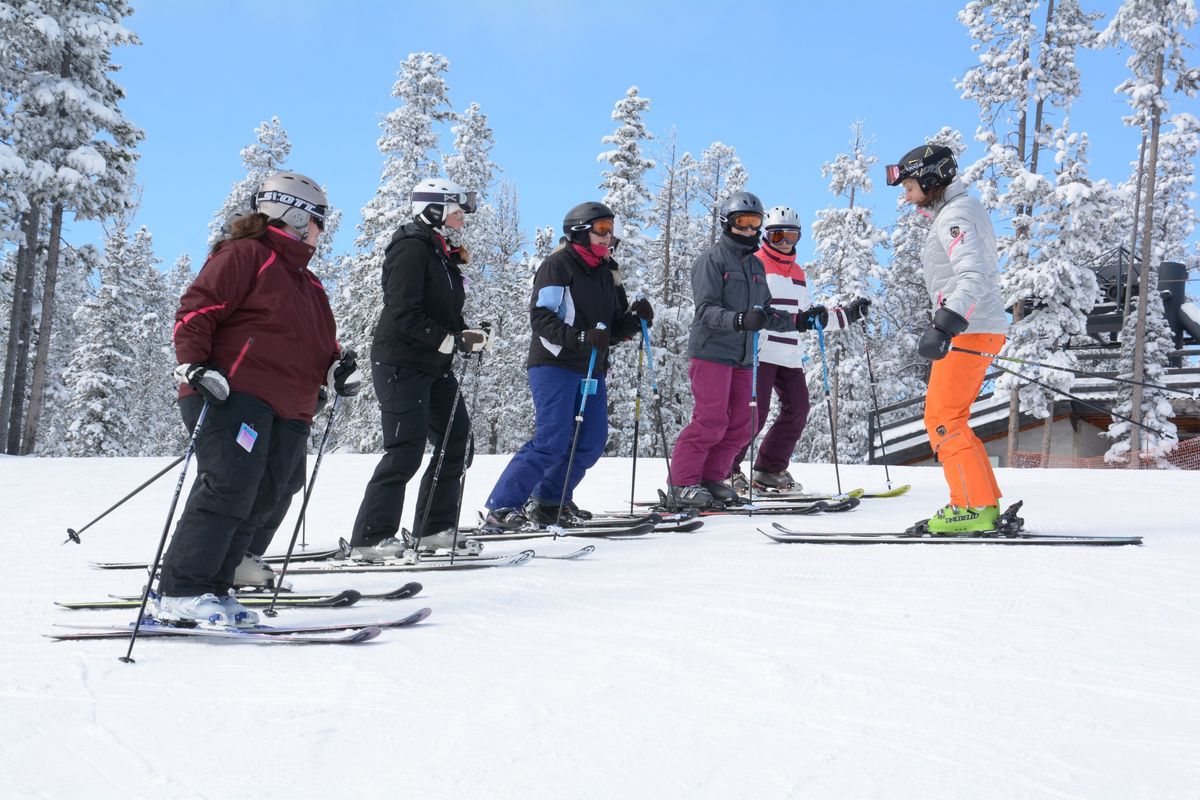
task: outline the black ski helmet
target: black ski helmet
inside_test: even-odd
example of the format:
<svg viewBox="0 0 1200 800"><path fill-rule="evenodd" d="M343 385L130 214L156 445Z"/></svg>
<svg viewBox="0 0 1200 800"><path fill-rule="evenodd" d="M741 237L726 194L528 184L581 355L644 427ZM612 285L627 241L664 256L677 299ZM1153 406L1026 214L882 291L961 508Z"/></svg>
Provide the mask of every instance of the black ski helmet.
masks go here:
<svg viewBox="0 0 1200 800"><path fill-rule="evenodd" d="M615 218L614 212L607 206L601 202L592 201L579 204L571 209L564 217L562 231L570 241L586 246L589 244L588 233L593 222L607 218Z"/></svg>
<svg viewBox="0 0 1200 800"><path fill-rule="evenodd" d="M734 193L720 203L718 210L719 220L725 230L729 230L733 219L740 214L754 213L762 217L766 217L763 205L759 198L752 193L744 191Z"/></svg>
<svg viewBox="0 0 1200 800"><path fill-rule="evenodd" d="M957 164L952 151L947 147L929 144L915 148L904 155L898 164L886 165L886 181L889 186L896 186L908 178L916 178L923 193L936 187L949 185L957 173Z"/></svg>

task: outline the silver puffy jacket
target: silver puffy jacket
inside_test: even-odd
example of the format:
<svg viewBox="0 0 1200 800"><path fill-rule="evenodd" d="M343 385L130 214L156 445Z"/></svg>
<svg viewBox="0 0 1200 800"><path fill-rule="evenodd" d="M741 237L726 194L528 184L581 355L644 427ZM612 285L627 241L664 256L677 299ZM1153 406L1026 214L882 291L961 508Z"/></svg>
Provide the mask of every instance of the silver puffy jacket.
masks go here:
<svg viewBox="0 0 1200 800"><path fill-rule="evenodd" d="M968 333L1007 333L1008 317L1001 297L997 264L998 258L994 229L985 208L977 199L968 195L964 186L956 179L947 187L943 203L933 210L933 224L922 250L924 280L935 310L941 303L969 321Z"/></svg>

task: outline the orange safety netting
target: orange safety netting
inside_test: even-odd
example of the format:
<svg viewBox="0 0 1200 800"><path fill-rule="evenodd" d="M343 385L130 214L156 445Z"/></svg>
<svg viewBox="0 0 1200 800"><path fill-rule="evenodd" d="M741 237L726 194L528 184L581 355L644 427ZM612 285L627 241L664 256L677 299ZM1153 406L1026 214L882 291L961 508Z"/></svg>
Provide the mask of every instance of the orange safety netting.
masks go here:
<svg viewBox="0 0 1200 800"><path fill-rule="evenodd" d="M1174 468L1188 470L1200 470L1200 436L1181 442L1177 448L1165 456L1156 456L1142 455L1141 460L1141 468L1156 468L1167 465ZM1091 457L1075 457L1051 454L1045 466L1052 468L1119 469L1128 468L1128 457L1115 461L1106 461L1103 456ZM1015 452L1012 467L1023 468L1037 468L1043 466L1041 453L1027 452Z"/></svg>

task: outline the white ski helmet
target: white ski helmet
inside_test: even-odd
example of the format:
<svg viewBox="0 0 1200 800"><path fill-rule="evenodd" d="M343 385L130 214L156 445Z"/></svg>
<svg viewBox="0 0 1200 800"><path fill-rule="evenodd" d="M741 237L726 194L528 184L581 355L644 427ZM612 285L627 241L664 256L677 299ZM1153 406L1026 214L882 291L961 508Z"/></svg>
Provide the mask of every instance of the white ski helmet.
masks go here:
<svg viewBox="0 0 1200 800"><path fill-rule="evenodd" d="M451 180L440 178L430 178L419 182L411 192L412 211L415 217L419 218L436 228L441 226L447 216L460 208L468 215L476 211L476 193L467 191Z"/></svg>
<svg viewBox="0 0 1200 800"><path fill-rule="evenodd" d="M269 219L278 219L299 231L306 231L310 217L317 222L318 227L323 230L328 213L328 202L326 194L316 182L306 176L292 172L281 172L266 178L251 199L251 208L266 215Z"/></svg>
<svg viewBox="0 0 1200 800"><path fill-rule="evenodd" d="M797 213L789 207L783 206L775 206L768 210L764 216L764 220L763 225L764 229L777 228L794 228L798 230L802 230L801 222Z"/></svg>

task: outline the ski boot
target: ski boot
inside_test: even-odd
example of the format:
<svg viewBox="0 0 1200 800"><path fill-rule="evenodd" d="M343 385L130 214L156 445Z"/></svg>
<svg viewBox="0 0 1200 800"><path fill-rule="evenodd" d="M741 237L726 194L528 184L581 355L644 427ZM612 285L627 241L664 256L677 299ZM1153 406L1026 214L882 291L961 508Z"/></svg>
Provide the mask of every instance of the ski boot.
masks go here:
<svg viewBox="0 0 1200 800"><path fill-rule="evenodd" d="M697 484L685 486L669 486L669 496L664 496L664 503L666 507L699 508L707 508L713 506L713 496L704 486Z"/></svg>
<svg viewBox="0 0 1200 800"><path fill-rule="evenodd" d="M187 625L229 625L230 621L225 608L214 593L206 593L195 596L162 596L157 599L157 619L167 622L180 623Z"/></svg>
<svg viewBox="0 0 1200 800"><path fill-rule="evenodd" d="M226 595L219 598L219 602L228 619L228 625L235 627L253 627L259 624L260 620L259 614L247 608L238 601L233 589L229 589Z"/></svg>
<svg viewBox="0 0 1200 800"><path fill-rule="evenodd" d="M247 552L244 556L242 562L237 566L233 582L234 586L260 590L274 587L277 575L265 562L261 556Z"/></svg>
<svg viewBox="0 0 1200 800"><path fill-rule="evenodd" d="M756 469L752 472L754 488L771 493L780 493L794 491L800 491L800 486L786 469L778 472L768 472Z"/></svg>
<svg viewBox="0 0 1200 800"><path fill-rule="evenodd" d="M585 521L593 519L594 515L591 511L580 509L572 500L567 502L565 510L573 514L578 520Z"/></svg>
<svg viewBox="0 0 1200 800"><path fill-rule="evenodd" d="M350 546L343 541L340 556L348 558L355 561L368 563L384 561L390 559L400 559L405 557L411 549L407 530L401 532L401 537L387 537L371 545Z"/></svg>
<svg viewBox="0 0 1200 800"><path fill-rule="evenodd" d="M482 543L475 539L471 539L451 528L425 535L416 540L415 548L419 554L428 554L440 550L453 551L460 555L478 555L482 550Z"/></svg>
<svg viewBox="0 0 1200 800"><path fill-rule="evenodd" d="M711 496L715 504L719 504L723 505L740 503L740 499L737 492L726 483L721 481L709 480L704 480L700 484Z"/></svg>
<svg viewBox="0 0 1200 800"><path fill-rule="evenodd" d="M481 533L505 533L518 530L529 526L530 522L521 509L515 508L496 508L488 511L481 527Z"/></svg>
<svg viewBox="0 0 1200 800"><path fill-rule="evenodd" d="M524 508L524 512L527 519L540 527L559 525L563 527L577 526L582 521L570 509L569 505L562 508L561 513L558 505L543 503L535 499L531 499Z"/></svg>
<svg viewBox="0 0 1200 800"><path fill-rule="evenodd" d="M998 506L960 507L951 504L939 509L936 514L924 523L925 531L935 535L995 535L997 531L997 522L1000 515Z"/></svg>
<svg viewBox="0 0 1200 800"><path fill-rule="evenodd" d="M748 493L750 485L748 478L740 468L735 468L731 473L728 480L731 487L740 495L744 495Z"/></svg>

